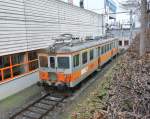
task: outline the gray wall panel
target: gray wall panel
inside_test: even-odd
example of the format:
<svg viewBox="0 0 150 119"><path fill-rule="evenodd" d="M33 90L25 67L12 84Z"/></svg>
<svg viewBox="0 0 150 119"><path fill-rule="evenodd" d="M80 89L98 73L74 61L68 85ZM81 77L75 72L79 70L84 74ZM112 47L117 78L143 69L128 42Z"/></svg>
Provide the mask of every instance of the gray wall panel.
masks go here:
<svg viewBox="0 0 150 119"><path fill-rule="evenodd" d="M91 36L101 35L101 22L101 16L97 14L65 3L58 0L0 0L0 55L10 54L16 52L20 52L44 48L52 44L53 43L52 38L57 36L63 33L70 33L77 36L82 37L93 35Z"/></svg>

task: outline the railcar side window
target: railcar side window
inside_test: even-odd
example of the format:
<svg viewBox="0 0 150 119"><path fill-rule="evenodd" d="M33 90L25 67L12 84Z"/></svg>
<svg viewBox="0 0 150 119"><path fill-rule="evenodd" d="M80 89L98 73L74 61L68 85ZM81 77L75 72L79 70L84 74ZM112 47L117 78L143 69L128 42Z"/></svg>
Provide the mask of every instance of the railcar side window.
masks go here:
<svg viewBox="0 0 150 119"><path fill-rule="evenodd" d="M113 49L113 43L111 43L111 49Z"/></svg>
<svg viewBox="0 0 150 119"><path fill-rule="evenodd" d="M109 50L111 50L111 44L109 44Z"/></svg>
<svg viewBox="0 0 150 119"><path fill-rule="evenodd" d="M54 57L50 57L50 66L51 68L55 68L55 58Z"/></svg>
<svg viewBox="0 0 150 119"><path fill-rule="evenodd" d="M98 47L98 57L101 53L101 47Z"/></svg>
<svg viewBox="0 0 150 119"><path fill-rule="evenodd" d="M94 50L92 50L94 49L90 50L90 59L91 61L94 57Z"/></svg>
<svg viewBox="0 0 150 119"><path fill-rule="evenodd" d="M69 62L69 57L59 57L57 58L58 68L63 69L69 69L69 65L70 67Z"/></svg>
<svg viewBox="0 0 150 119"><path fill-rule="evenodd" d="M75 67L79 66L79 54L78 54L74 56L73 57L73 66Z"/></svg>
<svg viewBox="0 0 150 119"><path fill-rule="evenodd" d="M109 44L107 44L107 51L109 51Z"/></svg>
<svg viewBox="0 0 150 119"><path fill-rule="evenodd" d="M107 51L107 45L105 45L105 52L104 53L108 52Z"/></svg>
<svg viewBox="0 0 150 119"><path fill-rule="evenodd" d="M86 64L87 62L87 52L83 52L85 53L82 53L82 64Z"/></svg>
<svg viewBox="0 0 150 119"><path fill-rule="evenodd" d="M116 46L115 45L115 41L114 44L114 49Z"/></svg>
<svg viewBox="0 0 150 119"><path fill-rule="evenodd" d="M101 54L104 54L105 50L105 47L103 46L102 45Z"/></svg>
<svg viewBox="0 0 150 119"><path fill-rule="evenodd" d="M40 66L41 67L48 67L48 58L45 56L39 56Z"/></svg>

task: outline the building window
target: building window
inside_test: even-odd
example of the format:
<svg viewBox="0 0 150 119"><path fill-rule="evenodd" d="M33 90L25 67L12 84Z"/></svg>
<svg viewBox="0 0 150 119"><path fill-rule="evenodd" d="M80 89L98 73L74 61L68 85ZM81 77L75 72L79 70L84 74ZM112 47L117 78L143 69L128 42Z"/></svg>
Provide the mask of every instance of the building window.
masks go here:
<svg viewBox="0 0 150 119"><path fill-rule="evenodd" d="M74 67L78 67L79 65L79 54L78 54L74 56L73 57L73 65Z"/></svg>
<svg viewBox="0 0 150 119"><path fill-rule="evenodd" d="M0 55L0 67L1 69L3 64L2 61L2 57Z"/></svg>
<svg viewBox="0 0 150 119"><path fill-rule="evenodd" d="M122 41L119 41L119 46L122 46Z"/></svg>
<svg viewBox="0 0 150 119"><path fill-rule="evenodd" d="M6 80L12 80L14 77L25 74L26 73L30 72L29 68L30 66L30 62L33 66L34 65L37 63L37 67L34 68L34 70L38 68L38 59L30 60L28 58L28 53L24 53L26 52L23 53L19 53L11 55L4 56L0 56L0 82L2 82Z"/></svg>
<svg viewBox="0 0 150 119"><path fill-rule="evenodd" d="M12 69L13 71L13 76L17 76L22 74L27 72L27 69L26 72L25 72L25 68L26 68L23 63L27 60L24 58L28 57L24 54L26 53L18 53L20 54L15 54L11 56L12 61L12 65L14 65ZM19 64L19 65L18 66L18 64Z"/></svg>
<svg viewBox="0 0 150 119"><path fill-rule="evenodd" d="M129 41L127 39L125 42L124 40L124 45L127 46L129 45Z"/></svg>
<svg viewBox="0 0 150 119"><path fill-rule="evenodd" d="M28 55L29 65L29 71L30 71L34 70L38 68L38 59L37 61L38 57L37 52L35 51L30 51L29 53L28 51Z"/></svg>
<svg viewBox="0 0 150 119"><path fill-rule="evenodd" d="M23 63L25 59L24 60L25 56L25 53L18 53L20 54L15 54L11 56L12 60L12 65L19 64Z"/></svg>
<svg viewBox="0 0 150 119"><path fill-rule="evenodd" d="M83 52L85 53L82 53L82 64L86 64L87 62L87 52Z"/></svg>
<svg viewBox="0 0 150 119"><path fill-rule="evenodd" d="M7 78L11 78L11 69L9 68L7 69L6 69L3 71L4 75L4 80L9 79Z"/></svg>
<svg viewBox="0 0 150 119"><path fill-rule="evenodd" d="M38 59L38 56L36 51L32 51L28 52L28 59L29 61L33 60Z"/></svg>
<svg viewBox="0 0 150 119"><path fill-rule="evenodd" d="M13 76L17 76L22 74L27 73L27 68L25 64L21 64L23 65L15 66L13 68Z"/></svg>
<svg viewBox="0 0 150 119"><path fill-rule="evenodd" d="M94 49L90 50L90 60L93 60L94 56L94 50L92 50Z"/></svg>
<svg viewBox="0 0 150 119"><path fill-rule="evenodd" d="M4 68L10 66L10 57L8 56L1 56L1 63L0 68Z"/></svg>
<svg viewBox="0 0 150 119"><path fill-rule="evenodd" d="M0 83L2 80L2 71L0 69Z"/></svg>

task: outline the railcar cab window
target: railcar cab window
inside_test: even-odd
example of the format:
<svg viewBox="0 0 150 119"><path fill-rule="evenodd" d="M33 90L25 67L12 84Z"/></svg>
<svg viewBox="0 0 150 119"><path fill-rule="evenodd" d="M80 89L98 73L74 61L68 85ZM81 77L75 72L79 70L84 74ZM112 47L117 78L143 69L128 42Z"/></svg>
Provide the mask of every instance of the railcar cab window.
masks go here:
<svg viewBox="0 0 150 119"><path fill-rule="evenodd" d="M78 67L79 65L79 54L75 55L73 57L73 65L74 67Z"/></svg>
<svg viewBox="0 0 150 119"><path fill-rule="evenodd" d="M83 52L85 53L82 53L82 64L86 64L87 62L87 52Z"/></svg>
<svg viewBox="0 0 150 119"><path fill-rule="evenodd" d="M50 57L50 66L51 68L55 68L55 57Z"/></svg>
<svg viewBox="0 0 150 119"><path fill-rule="evenodd" d="M94 49L90 50L90 60L93 60L94 56L94 50L92 50Z"/></svg>
<svg viewBox="0 0 150 119"><path fill-rule="evenodd" d="M61 69L69 69L70 65L69 64L69 57L57 57L58 68Z"/></svg>
<svg viewBox="0 0 150 119"><path fill-rule="evenodd" d="M48 60L47 56L39 56L40 66L41 67L48 67Z"/></svg>

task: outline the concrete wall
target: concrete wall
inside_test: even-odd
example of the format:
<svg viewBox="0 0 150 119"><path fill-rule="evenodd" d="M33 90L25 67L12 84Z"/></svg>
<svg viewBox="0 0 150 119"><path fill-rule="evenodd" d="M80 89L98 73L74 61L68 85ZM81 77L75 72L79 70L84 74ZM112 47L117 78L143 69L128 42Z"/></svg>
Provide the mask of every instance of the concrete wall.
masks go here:
<svg viewBox="0 0 150 119"><path fill-rule="evenodd" d="M22 90L34 84L39 80L38 74L37 70L36 72L34 72L30 74L23 76L19 78L17 78L12 81L10 81L6 83L0 84L0 100L1 100L16 93L17 93Z"/></svg>

